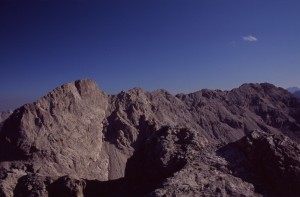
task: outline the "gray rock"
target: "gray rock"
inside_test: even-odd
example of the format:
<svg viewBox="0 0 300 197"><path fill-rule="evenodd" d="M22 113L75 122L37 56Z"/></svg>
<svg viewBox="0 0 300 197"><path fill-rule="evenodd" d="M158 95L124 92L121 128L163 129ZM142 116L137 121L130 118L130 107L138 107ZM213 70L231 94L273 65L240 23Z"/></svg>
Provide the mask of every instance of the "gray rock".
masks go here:
<svg viewBox="0 0 300 197"><path fill-rule="evenodd" d="M16 187L19 178L26 175L26 174L24 171L20 170L7 170L1 169L0 172L0 196L7 197L13 197L14 195L14 190Z"/></svg>
<svg viewBox="0 0 300 197"><path fill-rule="evenodd" d="M94 81L86 79L66 84L53 90L48 94L32 104L27 104L16 110L4 121L0 133L0 174L0 191L3 196L151 196L251 196L272 195L277 192L288 195L299 195L297 188L299 174L298 170L299 152L297 148L300 138L300 102L292 95L285 90L269 84L245 84L231 91L203 90L194 93L173 95L164 90L149 92L136 88L114 95L109 95L100 90ZM257 163L265 158L262 167ZM280 179L290 183L284 185ZM263 132L251 132L258 129ZM284 140L281 135L285 136L288 140ZM267 171L269 164L272 168Z"/></svg>
<svg viewBox="0 0 300 197"><path fill-rule="evenodd" d="M2 154L12 160L27 160L29 163L25 165L27 171L34 173L38 173L42 175L61 176L68 174L84 178L88 178L107 179L107 173L102 173L107 171L107 161L99 155L102 149L103 127L102 123L105 117L105 113L108 103L108 96L100 90L94 82L89 80L83 80L67 84L57 88L44 97L32 104L28 104L14 111L13 115L4 123L1 133L1 143L6 146L2 148Z"/></svg>
<svg viewBox="0 0 300 197"><path fill-rule="evenodd" d="M14 189L14 197L47 197L48 195L48 193L47 186L53 181L48 177L41 176L37 174L28 174L24 176L23 176L17 180L19 181Z"/></svg>

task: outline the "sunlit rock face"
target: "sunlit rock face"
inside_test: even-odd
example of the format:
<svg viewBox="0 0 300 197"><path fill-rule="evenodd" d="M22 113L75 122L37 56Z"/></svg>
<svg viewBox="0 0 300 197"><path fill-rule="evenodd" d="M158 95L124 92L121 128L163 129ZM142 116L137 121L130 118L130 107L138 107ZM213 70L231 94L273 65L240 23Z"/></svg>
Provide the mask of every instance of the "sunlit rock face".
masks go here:
<svg viewBox="0 0 300 197"><path fill-rule="evenodd" d="M300 195L298 188L299 178L300 102L294 96L285 90L266 83L262 84L245 84L231 91L209 90L205 89L194 93L173 95L164 90L146 92L138 87L115 95L110 95L103 92L93 80L85 79L63 85L55 89L34 103L25 105L13 111L12 115L2 118L0 137L0 196L171 196L267 196L276 194L292 196Z"/></svg>

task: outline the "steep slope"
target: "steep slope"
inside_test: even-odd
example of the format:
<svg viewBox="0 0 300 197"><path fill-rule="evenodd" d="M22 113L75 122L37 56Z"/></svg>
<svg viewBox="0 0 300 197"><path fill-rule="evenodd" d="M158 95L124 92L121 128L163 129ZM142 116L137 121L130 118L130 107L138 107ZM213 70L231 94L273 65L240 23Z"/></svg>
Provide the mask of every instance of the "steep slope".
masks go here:
<svg viewBox="0 0 300 197"><path fill-rule="evenodd" d="M99 168L98 166L102 166L103 158L99 156L102 145L102 124L108 103L108 96L97 88L99 87L93 82L89 80L84 80L64 85L54 90L44 97L32 104L28 104L14 111L12 115L4 124L1 133L1 161L12 160L11 165L16 162L26 171L37 172L43 175L61 176L67 174L87 178L101 178L103 172L108 171ZM31 162L24 162L18 162L19 160Z"/></svg>
<svg viewBox="0 0 300 197"><path fill-rule="evenodd" d="M109 95L100 90L93 80L80 80L59 87L34 103L25 105L14 112L3 124L0 134L0 191L7 196L29 196L35 194L39 196L95 196L139 196L148 195L152 196L175 195L179 196L212 195L217 192L219 196L231 195L238 196L250 196L269 195L275 192L266 179L260 177L261 172L247 166L255 158L259 160L260 156L253 156L249 159L243 148L230 149L232 143L236 144L247 136L251 135L252 131L259 129L263 132L262 138L268 139L269 135L284 135L289 137L289 143L297 144L300 139L300 103L294 96L285 90L269 84L245 84L231 91L203 90L194 93L173 95L164 90L149 92L136 88L114 95ZM296 157L296 162L287 159L283 166L292 164L299 168L297 149L285 149L293 152L284 154L290 154ZM244 174L235 172L234 166L249 170ZM237 165L233 159L240 156L245 159ZM294 172L288 177L294 177L297 183L298 170ZM295 188L289 195L299 194ZM255 145L252 150L256 150L261 145ZM273 162L272 158L268 158L266 163ZM266 186L267 190L261 190L261 185ZM258 176L249 178L251 173ZM276 179L283 178L278 175ZM284 193L284 188L279 192ZM285 170L282 174L288 174Z"/></svg>
<svg viewBox="0 0 300 197"><path fill-rule="evenodd" d="M150 196L262 196L299 196L300 192L299 188L300 178L300 145L285 136L272 134L256 130L237 141L218 149L215 153L201 153L200 156L196 157L179 171L169 178L164 180L161 184Z"/></svg>

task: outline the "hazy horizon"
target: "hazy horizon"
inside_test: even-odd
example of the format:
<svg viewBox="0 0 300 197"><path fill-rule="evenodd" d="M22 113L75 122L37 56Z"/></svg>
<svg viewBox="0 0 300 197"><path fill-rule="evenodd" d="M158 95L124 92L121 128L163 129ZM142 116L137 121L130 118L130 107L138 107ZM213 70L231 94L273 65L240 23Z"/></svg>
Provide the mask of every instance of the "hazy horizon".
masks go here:
<svg viewBox="0 0 300 197"><path fill-rule="evenodd" d="M295 86L300 87L300 57L299 53L300 49L300 2L296 0L285 1L281 0L251 1L230 0L226 1L214 0L184 1L178 0L131 1L59 0L30 0L26 1L16 0L5 0L0 2L0 61L1 68L0 89L0 110L8 109L12 106L16 107L39 98L56 87L68 82L83 78L90 78L95 80L104 91L113 94L136 87L140 87L148 91L159 89L165 89L173 93L184 93L193 92L204 88L228 90L235 88L244 83L257 83L268 82L280 87L286 88Z"/></svg>

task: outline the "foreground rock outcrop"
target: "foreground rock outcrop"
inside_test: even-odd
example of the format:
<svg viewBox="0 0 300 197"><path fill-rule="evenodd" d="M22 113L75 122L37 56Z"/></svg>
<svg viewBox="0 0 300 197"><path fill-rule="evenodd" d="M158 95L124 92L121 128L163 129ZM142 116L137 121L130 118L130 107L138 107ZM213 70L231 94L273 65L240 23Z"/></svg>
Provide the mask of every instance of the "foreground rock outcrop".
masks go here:
<svg viewBox="0 0 300 197"><path fill-rule="evenodd" d="M231 91L203 90L194 93L173 95L164 90L149 92L136 88L114 95L109 95L100 90L93 80L80 80L60 86L34 103L25 105L17 109L3 122L0 132L0 196L272 196L276 195L287 196L298 196L300 192L297 187L300 182L300 151L299 147L300 135L300 102L291 94L270 84L245 84Z"/></svg>

